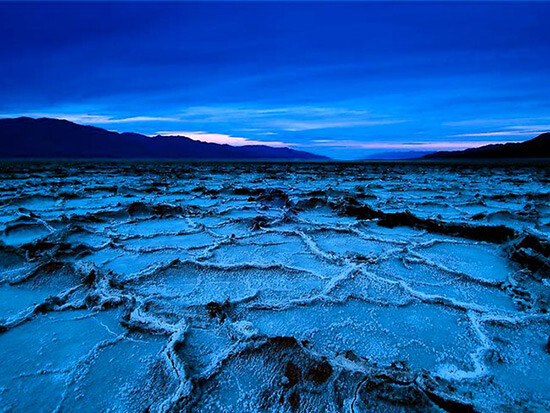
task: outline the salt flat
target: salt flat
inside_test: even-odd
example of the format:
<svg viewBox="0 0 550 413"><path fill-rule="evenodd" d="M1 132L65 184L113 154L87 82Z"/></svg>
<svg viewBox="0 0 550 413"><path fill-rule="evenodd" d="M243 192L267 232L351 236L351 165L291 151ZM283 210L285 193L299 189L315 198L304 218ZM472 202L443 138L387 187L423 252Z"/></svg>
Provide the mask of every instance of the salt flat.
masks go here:
<svg viewBox="0 0 550 413"><path fill-rule="evenodd" d="M550 170L547 165L384 163L164 163L103 162L11 163L0 165L0 379L0 407L7 411L138 411L472 411L549 410L550 307Z"/></svg>

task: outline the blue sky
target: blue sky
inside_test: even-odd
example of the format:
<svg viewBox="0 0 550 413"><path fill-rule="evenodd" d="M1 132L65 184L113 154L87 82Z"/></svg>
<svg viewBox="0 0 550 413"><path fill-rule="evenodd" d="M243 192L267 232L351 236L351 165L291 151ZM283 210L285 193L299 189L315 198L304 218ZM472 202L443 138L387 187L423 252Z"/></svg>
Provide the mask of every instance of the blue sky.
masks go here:
<svg viewBox="0 0 550 413"><path fill-rule="evenodd" d="M539 2L437 3L428 2L274 3L261 2L79 3L0 3L0 117L25 115L58 117L119 131L133 131L148 134L185 134L195 139L236 144L259 143L292 147L344 159L353 159L384 151L454 149L494 142L526 140L550 128L550 3Z"/></svg>

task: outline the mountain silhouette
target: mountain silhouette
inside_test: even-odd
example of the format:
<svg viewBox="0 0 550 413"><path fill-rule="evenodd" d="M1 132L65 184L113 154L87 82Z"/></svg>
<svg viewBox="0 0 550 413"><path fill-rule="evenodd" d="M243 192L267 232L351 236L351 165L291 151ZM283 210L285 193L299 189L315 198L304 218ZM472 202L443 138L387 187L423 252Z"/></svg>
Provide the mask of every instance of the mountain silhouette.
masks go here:
<svg viewBox="0 0 550 413"><path fill-rule="evenodd" d="M196 141L183 136L159 136L151 137L135 133L119 133L92 126L81 125L65 120L46 118L39 118L19 117L21 118L0 119L0 142L2 147L0 158L8 159L12 158L87 159L99 158L116 159L159 159L252 160L256 159L275 160L325 160L330 158L303 151L299 151L288 148L278 148L262 145L234 146Z"/></svg>
<svg viewBox="0 0 550 413"><path fill-rule="evenodd" d="M426 155L421 159L523 159L550 158L550 133L546 132L528 141L517 143L494 144L458 151L441 151Z"/></svg>

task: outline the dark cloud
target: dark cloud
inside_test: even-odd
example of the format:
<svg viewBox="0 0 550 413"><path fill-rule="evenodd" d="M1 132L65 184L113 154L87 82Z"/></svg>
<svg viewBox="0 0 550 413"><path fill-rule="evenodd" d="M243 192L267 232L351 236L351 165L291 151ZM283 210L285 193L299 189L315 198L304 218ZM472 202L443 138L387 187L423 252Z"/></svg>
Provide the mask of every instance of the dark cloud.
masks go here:
<svg viewBox="0 0 550 413"><path fill-rule="evenodd" d="M448 121L477 118L538 117L548 108L550 55L548 36L549 3L284 3L129 3L0 3L0 38L4 40L0 52L0 113L69 112L116 117L171 116L196 106L260 109L304 106L356 109L397 120L407 120L407 124L361 125L360 119L352 119L346 128L289 133L286 137L303 143L337 133L340 139L405 139L417 133L434 140L461 133L476 133L474 129L444 126ZM207 131L231 134L247 126L245 117L207 125L218 129ZM141 131L165 130L170 124L146 124L133 125ZM280 124L304 122L300 116L287 114ZM255 120L253 127L270 131L271 124Z"/></svg>

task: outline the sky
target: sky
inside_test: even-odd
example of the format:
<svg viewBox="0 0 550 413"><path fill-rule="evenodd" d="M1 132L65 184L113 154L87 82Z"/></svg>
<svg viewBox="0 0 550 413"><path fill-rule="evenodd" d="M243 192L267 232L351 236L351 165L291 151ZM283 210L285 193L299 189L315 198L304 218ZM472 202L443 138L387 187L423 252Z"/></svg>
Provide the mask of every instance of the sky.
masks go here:
<svg viewBox="0 0 550 413"><path fill-rule="evenodd" d="M111 130L137 132L149 135L182 135L200 140L237 145L260 144L291 147L342 159L358 159L382 151L460 149L489 143L527 140L550 128L550 2L278 2L223 2L57 2L0 2L0 117L32 116L62 118Z"/></svg>

